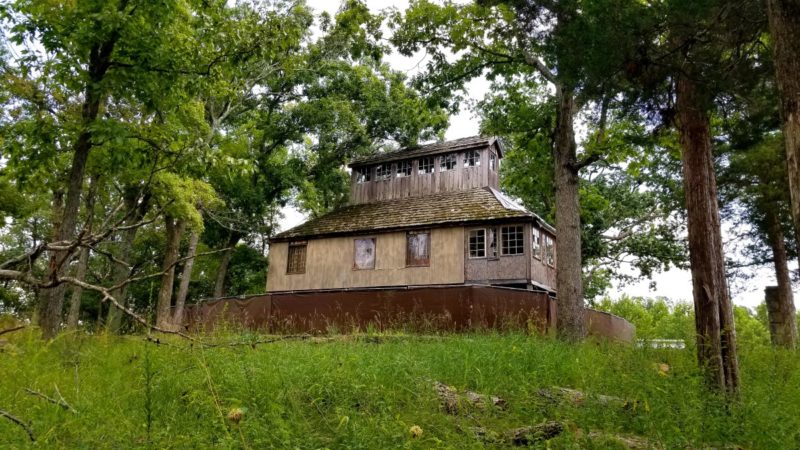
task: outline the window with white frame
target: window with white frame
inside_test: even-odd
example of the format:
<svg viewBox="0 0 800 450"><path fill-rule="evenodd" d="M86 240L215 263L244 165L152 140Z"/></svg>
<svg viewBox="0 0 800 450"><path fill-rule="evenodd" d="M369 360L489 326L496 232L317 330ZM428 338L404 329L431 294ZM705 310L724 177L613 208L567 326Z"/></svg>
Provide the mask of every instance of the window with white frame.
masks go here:
<svg viewBox="0 0 800 450"><path fill-rule="evenodd" d="M367 167L356 168L356 177L357 183L365 183L371 181L371 168Z"/></svg>
<svg viewBox="0 0 800 450"><path fill-rule="evenodd" d="M486 257L486 229L475 229L469 231L469 258L482 258Z"/></svg>
<svg viewBox="0 0 800 450"><path fill-rule="evenodd" d="M440 156L440 171L447 171L454 170L456 166L457 162L457 153L450 153Z"/></svg>
<svg viewBox="0 0 800 450"><path fill-rule="evenodd" d="M418 164L418 174L422 175L423 174L429 174L434 172L434 157L424 157L419 159Z"/></svg>
<svg viewBox="0 0 800 450"><path fill-rule="evenodd" d="M555 267L555 242L553 238L549 235L545 234L544 239L545 245L544 243L545 251L545 262L549 265Z"/></svg>
<svg viewBox="0 0 800 450"><path fill-rule="evenodd" d="M524 253L524 227L521 225L515 225L511 226L505 226L501 227L501 255L519 255Z"/></svg>
<svg viewBox="0 0 800 450"><path fill-rule="evenodd" d="M411 175L412 171L412 161L402 161L397 164L397 168L396 177L407 177Z"/></svg>
<svg viewBox="0 0 800 450"><path fill-rule="evenodd" d="M385 164L380 164L376 166L376 180L379 181L388 180L391 176L391 163L383 163Z"/></svg>
<svg viewBox="0 0 800 450"><path fill-rule="evenodd" d="M480 166L481 163L480 158L480 150L469 150L464 153L464 167L473 167Z"/></svg>
<svg viewBox="0 0 800 450"><path fill-rule="evenodd" d="M376 243L375 238L360 238L354 240L354 260L353 269L375 269L376 249Z"/></svg>
<svg viewBox="0 0 800 450"><path fill-rule="evenodd" d="M532 238L531 243L532 253L535 258L541 259L541 231L533 225L532 230Z"/></svg>
<svg viewBox="0 0 800 450"><path fill-rule="evenodd" d="M493 151L489 153L489 169L493 171L495 171L497 167L496 155Z"/></svg>

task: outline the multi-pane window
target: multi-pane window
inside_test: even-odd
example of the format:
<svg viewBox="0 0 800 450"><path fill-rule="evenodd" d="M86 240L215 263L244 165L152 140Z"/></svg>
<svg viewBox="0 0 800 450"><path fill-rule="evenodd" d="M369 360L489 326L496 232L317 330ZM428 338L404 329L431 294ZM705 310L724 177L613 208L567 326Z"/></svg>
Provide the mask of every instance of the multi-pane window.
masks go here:
<svg viewBox="0 0 800 450"><path fill-rule="evenodd" d="M480 158L480 152L477 150L467 150L464 155L464 167L471 167L480 166L481 163Z"/></svg>
<svg viewBox="0 0 800 450"><path fill-rule="evenodd" d="M488 236L487 255L490 259L493 258L497 258L498 256L497 236L498 236L497 228L488 228Z"/></svg>
<svg viewBox="0 0 800 450"><path fill-rule="evenodd" d="M477 229L469 231L469 258L484 258L486 255L486 233L485 229Z"/></svg>
<svg viewBox="0 0 800 450"><path fill-rule="evenodd" d="M365 183L371 181L371 168L366 167L356 168L356 177L357 183Z"/></svg>
<svg viewBox="0 0 800 450"><path fill-rule="evenodd" d="M451 153L440 156L440 171L445 171L454 170L456 166L457 160L457 153Z"/></svg>
<svg viewBox="0 0 800 450"><path fill-rule="evenodd" d="M532 252L533 256L537 258L541 258L541 232L537 227L532 227L532 237L531 244Z"/></svg>
<svg viewBox="0 0 800 450"><path fill-rule="evenodd" d="M524 233L522 225L516 225L512 226L505 226L501 227L501 255L518 255L524 253Z"/></svg>
<svg viewBox="0 0 800 450"><path fill-rule="evenodd" d="M407 241L406 264L408 266L429 266L430 262L430 231L423 231L419 232L407 232Z"/></svg>
<svg viewBox="0 0 800 450"><path fill-rule="evenodd" d="M402 161L397 164L397 168L396 177L407 177L411 175L412 171L412 165L411 161Z"/></svg>
<svg viewBox="0 0 800 450"><path fill-rule="evenodd" d="M375 257L376 251L375 238L363 238L354 240L354 262L353 269L375 269Z"/></svg>
<svg viewBox="0 0 800 450"><path fill-rule="evenodd" d="M434 172L434 157L424 157L419 159L418 164L418 174L429 174Z"/></svg>
<svg viewBox="0 0 800 450"><path fill-rule="evenodd" d="M545 243L544 248L545 246L545 262L551 266L555 266L555 243L552 237L546 234L544 238Z"/></svg>
<svg viewBox="0 0 800 450"><path fill-rule="evenodd" d="M307 246L307 242L291 242L288 247L287 267L286 274L300 274L305 273Z"/></svg>
<svg viewBox="0 0 800 450"><path fill-rule="evenodd" d="M391 163L383 163L385 164L380 164L376 166L376 181L388 180L391 176Z"/></svg>
<svg viewBox="0 0 800 450"><path fill-rule="evenodd" d="M490 152L489 155L489 167L492 171L496 170L497 164L496 158L496 154L494 152Z"/></svg>

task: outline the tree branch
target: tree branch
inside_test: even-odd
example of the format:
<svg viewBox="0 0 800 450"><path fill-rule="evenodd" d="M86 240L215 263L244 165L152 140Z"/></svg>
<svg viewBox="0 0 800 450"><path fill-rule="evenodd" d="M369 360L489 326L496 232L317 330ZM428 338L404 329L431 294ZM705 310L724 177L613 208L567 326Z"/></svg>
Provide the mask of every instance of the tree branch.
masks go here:
<svg viewBox="0 0 800 450"><path fill-rule="evenodd" d="M36 441L35 435L29 426L20 419L16 417L4 410L0 409L0 416L4 417L21 427L25 430L29 437L32 442Z"/></svg>

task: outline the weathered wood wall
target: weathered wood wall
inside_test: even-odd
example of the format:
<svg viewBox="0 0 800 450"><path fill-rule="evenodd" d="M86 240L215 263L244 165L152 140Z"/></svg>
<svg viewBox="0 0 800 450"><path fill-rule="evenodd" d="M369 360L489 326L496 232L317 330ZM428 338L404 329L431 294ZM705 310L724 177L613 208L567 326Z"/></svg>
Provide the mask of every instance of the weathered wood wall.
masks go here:
<svg viewBox="0 0 800 450"><path fill-rule="evenodd" d="M544 287L554 291L556 290L556 267L545 264L544 251L544 245L542 242L542 248L538 256L532 253L529 253L531 260L530 266L531 270L531 280L540 284ZM548 234L555 242L555 235L540 228L542 240ZM555 263L557 266L557 245L554 246L555 258ZM531 238L532 234L528 232L527 237Z"/></svg>
<svg viewBox="0 0 800 450"><path fill-rule="evenodd" d="M372 172L371 181L362 183L357 182L357 170L353 170L351 177L351 187L350 204L356 204L369 203L400 198L415 197L444 192L463 190L487 186L498 189L498 179L499 157L496 162L494 171L489 166L489 152L491 151L498 155L496 147L492 146L479 150L481 157L481 165L473 167L464 167L464 152L457 152L456 165L455 169L442 172L440 168L440 160L444 155L434 155L434 173L418 174L419 158L412 160L412 176L402 177L396 177L397 162L392 162L392 169L390 179L377 181L375 174L375 165L368 166Z"/></svg>
<svg viewBox="0 0 800 450"><path fill-rule="evenodd" d="M305 274L286 274L288 246L286 242L273 243L270 248L270 262L267 281L267 292L300 290L390 286L425 285L464 283L463 227L431 229L430 265L426 267L406 267L406 232L381 233L372 235L313 239L308 241ZM354 252L354 238L376 237L376 257L374 269L353 270Z"/></svg>
<svg viewBox="0 0 800 450"><path fill-rule="evenodd" d="M527 237L524 242L524 255L499 255L501 245L499 232L501 225L488 225L465 228L463 247L465 258L465 279L469 282L485 284L495 284L499 282L520 283L526 283L529 278L529 274L526 255L530 254L530 243ZM498 229L498 258L487 257L474 259L469 257L469 230L490 228L494 227ZM527 235L530 224L523 224ZM506 225L519 225L511 223Z"/></svg>
<svg viewBox="0 0 800 450"><path fill-rule="evenodd" d="M547 333L553 331L557 321L557 301L542 292L484 286L452 286L405 289L399 288L265 294L243 299L232 298L207 300L188 308L186 326L194 330L210 330L222 323L231 323L271 333L287 333L292 332L323 333L335 330L341 331L364 330L371 326L380 329L405 328L423 331L440 330L459 331L482 328L519 328ZM632 324L614 315L588 309L585 311L590 335L626 342L632 342L635 330Z"/></svg>

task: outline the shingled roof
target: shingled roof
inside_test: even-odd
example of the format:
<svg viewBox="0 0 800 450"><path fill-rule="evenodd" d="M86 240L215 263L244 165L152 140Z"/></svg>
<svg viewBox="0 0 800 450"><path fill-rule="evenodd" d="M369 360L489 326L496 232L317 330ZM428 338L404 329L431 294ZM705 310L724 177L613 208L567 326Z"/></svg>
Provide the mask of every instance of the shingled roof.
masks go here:
<svg viewBox="0 0 800 450"><path fill-rule="evenodd" d="M518 219L536 220L544 227L552 232L552 227L499 192L490 188L477 188L463 191L447 192L420 197L413 197L366 204L348 205L276 235L271 241L276 242L326 236L346 235L360 233L426 227L436 225L473 223L499 220Z"/></svg>
<svg viewBox="0 0 800 450"><path fill-rule="evenodd" d="M503 149L496 137L490 137L475 136L470 137L406 148L393 151L376 154L353 160L349 165L350 167L409 159L421 156L433 155L458 151L462 151L467 149L488 147L495 143L499 143L501 154Z"/></svg>

